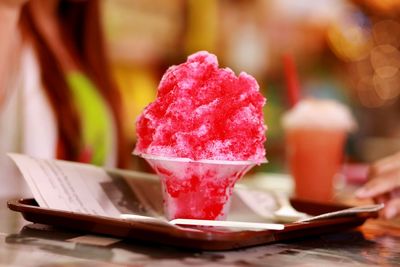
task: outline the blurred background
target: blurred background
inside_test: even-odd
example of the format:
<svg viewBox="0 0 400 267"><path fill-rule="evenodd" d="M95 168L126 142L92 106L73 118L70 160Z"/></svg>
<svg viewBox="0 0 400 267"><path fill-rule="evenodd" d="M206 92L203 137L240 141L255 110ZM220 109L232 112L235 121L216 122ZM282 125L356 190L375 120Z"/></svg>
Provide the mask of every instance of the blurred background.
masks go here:
<svg viewBox="0 0 400 267"><path fill-rule="evenodd" d="M248 0L151 0L104 0L103 5L103 22L106 30L108 46L112 61L113 71L124 97L125 132L131 138L132 150L135 142L135 120L143 108L155 99L158 82L169 65L183 63L188 55L199 50L207 50L217 55L222 67L230 66L236 73L244 71L256 77L263 93L268 99L265 112L265 119L268 126L266 149L269 163L260 166L258 170L278 172L285 170L281 115L289 108L286 92L282 60L283 54L290 54L296 63L303 96L312 96L336 99L350 107L360 126L348 139L346 162L363 163L371 161L400 150L400 50L400 1L394 0Z"/></svg>

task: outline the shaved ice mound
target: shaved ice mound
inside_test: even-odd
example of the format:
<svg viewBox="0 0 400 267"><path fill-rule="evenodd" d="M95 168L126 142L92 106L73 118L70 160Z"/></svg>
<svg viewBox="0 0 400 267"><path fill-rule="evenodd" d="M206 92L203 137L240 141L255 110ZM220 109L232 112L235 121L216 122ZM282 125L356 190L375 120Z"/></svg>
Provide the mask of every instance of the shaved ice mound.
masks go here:
<svg viewBox="0 0 400 267"><path fill-rule="evenodd" d="M237 77L230 68L219 68L216 56L204 51L190 55L185 63L170 67L163 76L159 85L156 100L145 108L137 121L137 142L134 153L167 157L186 158L193 160L217 160L240 161L252 161L258 163L265 161L265 150L264 146L266 126L264 125L263 110L266 100L259 91L259 86L253 77L243 72Z"/></svg>

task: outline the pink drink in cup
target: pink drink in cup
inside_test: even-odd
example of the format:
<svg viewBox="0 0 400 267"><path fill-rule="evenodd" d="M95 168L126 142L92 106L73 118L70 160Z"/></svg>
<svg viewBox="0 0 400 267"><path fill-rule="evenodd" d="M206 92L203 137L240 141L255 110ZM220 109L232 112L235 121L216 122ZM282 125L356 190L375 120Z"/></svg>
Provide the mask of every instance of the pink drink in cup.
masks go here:
<svg viewBox="0 0 400 267"><path fill-rule="evenodd" d="M322 100L308 99L300 102L284 116L283 123L285 131L286 149L287 158L290 170L294 178L295 184L295 193L296 197L303 199L321 202L333 201L334 187L334 178L339 169L343 159L343 151L347 133L355 128L355 122L348 109L344 106L331 100Z"/></svg>
<svg viewBox="0 0 400 267"><path fill-rule="evenodd" d="M189 56L186 62L168 69L161 80L158 88L157 99L146 107L138 119L136 127L138 139L134 153L145 158L160 177L163 187L165 214L169 219L178 218L207 219L224 219L227 214L230 198L235 182L252 167L265 161L265 127L263 117L263 107L266 100L259 91L259 86L253 77L243 72L237 76L228 68L219 68L216 56L204 51Z"/></svg>
<svg viewBox="0 0 400 267"><path fill-rule="evenodd" d="M149 163L159 176L161 180L163 195L165 216L170 220L178 218L203 219L214 220L223 220L227 216L230 204L230 199L235 183L250 169L255 165L255 163L244 161L234 161L206 160L194 161L186 159L157 157L146 155L142 155Z"/></svg>

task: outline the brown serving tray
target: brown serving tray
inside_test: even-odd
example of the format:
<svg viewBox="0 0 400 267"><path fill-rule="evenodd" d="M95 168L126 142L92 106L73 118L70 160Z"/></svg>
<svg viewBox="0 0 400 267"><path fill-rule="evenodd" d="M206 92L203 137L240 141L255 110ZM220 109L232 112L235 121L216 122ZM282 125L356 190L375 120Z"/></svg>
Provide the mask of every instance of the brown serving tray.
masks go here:
<svg viewBox="0 0 400 267"><path fill-rule="evenodd" d="M8 200L8 208L14 211L20 212L27 221L38 223L85 232L107 235L124 239L129 239L174 246L188 249L205 250L227 250L270 243L285 240L341 231L359 226L365 222L367 218L377 217L377 212L367 212L345 217L339 217L305 223L296 223L286 224L284 230L278 231L265 230L261 231L252 231L248 230L234 231L222 228L187 228L128 221L120 219L49 209L39 207L34 199ZM314 215L340 210L349 207L343 205L314 203L301 200L292 199L291 203L298 210L309 214Z"/></svg>

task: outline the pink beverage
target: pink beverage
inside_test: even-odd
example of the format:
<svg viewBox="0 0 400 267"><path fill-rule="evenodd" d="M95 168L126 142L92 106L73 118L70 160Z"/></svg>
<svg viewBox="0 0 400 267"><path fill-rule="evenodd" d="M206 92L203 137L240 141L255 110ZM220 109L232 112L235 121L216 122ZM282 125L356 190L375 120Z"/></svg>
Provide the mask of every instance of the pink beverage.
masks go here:
<svg viewBox="0 0 400 267"><path fill-rule="evenodd" d="M325 100L312 100L308 99L301 102L285 115L284 121L287 161L295 183L295 196L299 198L309 200L321 202L328 202L333 200L334 194L334 178L338 171L342 162L344 153L344 145L348 131L354 129L355 125L354 121L350 113L346 107L333 101Z"/></svg>
<svg viewBox="0 0 400 267"><path fill-rule="evenodd" d="M145 158L160 177L162 186L164 203L164 213L168 220L179 218L216 220L224 220L228 214L230 203L230 198L232 194L235 183L251 168L256 164L244 161L221 161L215 160L189 161L185 159L144 156Z"/></svg>
<svg viewBox="0 0 400 267"><path fill-rule="evenodd" d="M324 202L332 200L333 196L334 177L340 166L343 156L343 145L345 141L346 134L342 131L314 129L289 129L286 134L286 145L289 167L295 179L295 195L299 198Z"/></svg>

